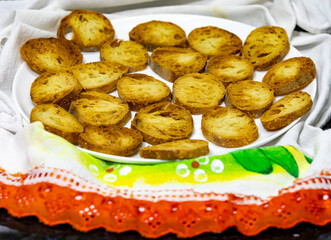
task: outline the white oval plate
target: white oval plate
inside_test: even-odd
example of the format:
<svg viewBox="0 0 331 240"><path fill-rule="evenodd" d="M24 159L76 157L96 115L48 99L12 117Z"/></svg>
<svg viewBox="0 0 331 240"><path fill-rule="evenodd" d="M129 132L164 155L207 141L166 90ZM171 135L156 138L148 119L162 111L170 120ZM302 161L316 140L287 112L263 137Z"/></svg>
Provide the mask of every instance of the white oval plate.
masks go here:
<svg viewBox="0 0 331 240"><path fill-rule="evenodd" d="M115 30L115 38L129 40L128 33L133 27L140 23L152 20L160 20L173 22L183 28L187 34L195 28L209 25L216 26L229 31L237 35L244 42L249 33L255 28L245 24L220 18L186 14L156 14L131 17L120 19L115 19L111 21ZM24 62L18 70L14 78L12 91L15 103L17 104L24 119L29 122L29 116L34 105L31 100L30 95L30 88L33 81L39 75L33 72ZM127 163L140 164L150 164L164 162L164 160L140 158L138 153L131 157L123 157L110 155L79 148L84 151L104 160ZM297 120L288 126L278 131L266 131L258 118L255 120L259 130L259 138L251 144L242 148L247 148L258 147L271 141L287 131L297 123ZM223 148L209 142L210 153L207 156L224 154L241 148ZM201 115L193 115L195 128L192 135L191 139L205 139L200 130L201 122ZM83 63L100 61L100 57L99 52L83 52L84 58ZM149 67L141 72L152 76L163 81L172 89L172 83L164 80L156 74ZM314 100L316 89L316 81L314 81L303 90L309 93ZM303 55L292 46L284 59L301 56ZM253 78L256 81L261 81L266 71L255 71ZM111 95L118 96L115 90ZM130 128L130 122L125 126ZM143 143L143 147L149 144ZM277 96L275 101L279 99ZM134 116L134 111L132 116Z"/></svg>

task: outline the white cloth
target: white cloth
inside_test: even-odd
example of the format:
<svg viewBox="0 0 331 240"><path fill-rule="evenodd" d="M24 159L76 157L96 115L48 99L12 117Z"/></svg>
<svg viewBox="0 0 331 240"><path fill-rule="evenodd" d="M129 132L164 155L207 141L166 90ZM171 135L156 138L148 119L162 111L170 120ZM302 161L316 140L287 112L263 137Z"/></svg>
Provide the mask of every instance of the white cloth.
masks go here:
<svg viewBox="0 0 331 240"><path fill-rule="evenodd" d="M12 100L4 93L0 91L0 129L2 128L12 132L16 132L20 130L23 126L22 122L22 118L16 106ZM1 140L0 143L1 145Z"/></svg>
<svg viewBox="0 0 331 240"><path fill-rule="evenodd" d="M114 1L100 0L96 1L84 0L75 0L67 1L63 0L53 1L33 0L35 1L24 1L0 2L1 13L0 18L0 41L1 45L0 66L0 90L11 96L12 81L19 66L23 62L19 54L19 47L28 39L36 37L47 37L55 35L58 22L67 12L63 11L78 8L92 9L109 14L110 19L153 13L186 13L220 17L242 22L256 27L264 25L277 25L286 29L292 45L298 49L305 56L312 58L317 68L317 92L312 109L308 118L304 118L293 128L269 144L288 144L296 146L316 162L309 173L319 172L321 166L325 167L330 158L330 152L328 146L331 141L331 130L323 131L319 128L331 118L331 77L331 38L330 34L331 22L330 0L320 0L316 1L304 0L276 0L272 1L260 0L204 0L196 1L184 0L176 1L138 0ZM8 116L14 116L12 125L2 119L0 119L0 127L12 131L18 130L19 115L16 110L11 112ZM10 105L12 110L16 108L0 94L0 101ZM298 32L294 30L297 25L307 32ZM4 108L0 103L0 113L7 112L8 108ZM4 138L0 138L2 142Z"/></svg>
<svg viewBox="0 0 331 240"><path fill-rule="evenodd" d="M331 28L330 24L331 20L331 1L319 0L313 0L315 1L307 0L292 0L293 11L294 11L297 20L297 24L301 27L307 31L311 33L331 33Z"/></svg>

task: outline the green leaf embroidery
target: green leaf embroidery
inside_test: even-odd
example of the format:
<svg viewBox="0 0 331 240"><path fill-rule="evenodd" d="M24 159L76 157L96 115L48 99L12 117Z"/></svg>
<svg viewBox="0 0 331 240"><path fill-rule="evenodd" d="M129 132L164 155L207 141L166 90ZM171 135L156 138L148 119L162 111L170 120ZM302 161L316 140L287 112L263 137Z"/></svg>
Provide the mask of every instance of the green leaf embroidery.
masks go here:
<svg viewBox="0 0 331 240"><path fill-rule="evenodd" d="M269 160L279 165L283 168L291 175L296 178L298 178L299 174L299 170L298 165L296 161L290 152L285 148L281 146L277 146L279 147L269 147L261 148L260 151L262 151Z"/></svg>
<svg viewBox="0 0 331 240"><path fill-rule="evenodd" d="M271 164L270 160L266 157L264 153L258 149L250 149L248 150L240 150L232 152L231 154L238 163L244 168L249 171L250 171L263 174L270 174L273 170L272 164Z"/></svg>

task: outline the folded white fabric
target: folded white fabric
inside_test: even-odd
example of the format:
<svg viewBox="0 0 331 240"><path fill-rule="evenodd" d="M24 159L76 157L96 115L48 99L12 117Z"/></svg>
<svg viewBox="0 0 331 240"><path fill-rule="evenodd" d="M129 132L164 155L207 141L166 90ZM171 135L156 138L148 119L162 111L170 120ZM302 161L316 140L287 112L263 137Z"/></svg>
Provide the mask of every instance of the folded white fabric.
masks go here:
<svg viewBox="0 0 331 240"><path fill-rule="evenodd" d="M59 6L60 7L64 9L76 9L78 5L80 8L89 9L93 9L97 8L100 9L109 7L122 6L133 4L135 4L149 2L156 1L154 0L120 0L122 1L114 0L96 0L92 1L86 0L58 0Z"/></svg>
<svg viewBox="0 0 331 240"><path fill-rule="evenodd" d="M25 8L28 2L26 1L1 1L0 6L0 14L1 18L0 25L0 33L2 33L2 35L5 35L5 32L10 32L10 28L14 20L15 16L15 12L16 10ZM3 38L0 37L0 51L5 41L2 41Z"/></svg>
<svg viewBox="0 0 331 240"><path fill-rule="evenodd" d="M297 20L297 24L302 28L311 33L331 33L331 1L327 0L313 0L315 1L307 0L291 0L294 12Z"/></svg>
<svg viewBox="0 0 331 240"><path fill-rule="evenodd" d="M6 94L1 91L0 92L0 128L2 128L12 132L16 132L22 128L23 127L22 122L22 118L16 106L12 100Z"/></svg>
<svg viewBox="0 0 331 240"><path fill-rule="evenodd" d="M285 0L276 0L272 1L262 0L221 0L179 1L178 5L164 6L167 1L134 0L120 1L108 1L104 0L92 1L80 1L76 0L66 1L49 1L35 0L26 5L29 9L22 9L14 12L12 8L8 10L12 13L0 16L0 21L3 25L4 30L0 32L0 41L6 39L0 55L0 89L10 95L13 78L22 61L19 52L19 48L27 39L38 37L49 37L55 35L58 23L63 16L69 12L63 11L78 8L96 9L101 12L106 11L111 14L106 15L111 19L137 15L141 15L157 13L186 13L220 17L245 23L256 27L264 25L277 25L285 28L290 38L291 44L297 48L303 55L312 58L317 68L317 91L313 107L308 118L304 118L293 128L269 144L290 144L295 146L311 157L318 157L323 163L323 158L327 159L329 153L325 147L319 148L320 143L331 141L330 131L323 132L319 127L327 122L331 115L330 77L331 73L331 36L325 33L329 31L331 25L330 20L330 0L307 1ZM0 127L16 132L16 128L0 119ZM296 24L308 32L300 33L294 31ZM13 126L17 126L14 119L19 119L19 114L13 110L15 117L7 118L13 120ZM128 8L128 4L136 4L133 6L142 8L124 11ZM114 9L121 12L111 13ZM0 1L0 10L4 5ZM174 5L177 1L169 1ZM0 143L4 138L0 138Z"/></svg>
<svg viewBox="0 0 331 240"><path fill-rule="evenodd" d="M20 132L16 135L0 127L0 150L2 154L0 160L1 168L6 170L9 173L16 173L21 172L21 173L25 172L27 168L32 169L29 161L26 157L26 149L23 148L27 146L27 140L20 137Z"/></svg>

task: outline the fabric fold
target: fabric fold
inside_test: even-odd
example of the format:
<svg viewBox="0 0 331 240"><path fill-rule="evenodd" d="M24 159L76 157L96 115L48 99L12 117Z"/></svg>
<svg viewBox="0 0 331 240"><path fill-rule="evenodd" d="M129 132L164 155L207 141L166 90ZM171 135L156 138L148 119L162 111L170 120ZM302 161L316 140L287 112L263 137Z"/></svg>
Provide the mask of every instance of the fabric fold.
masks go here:
<svg viewBox="0 0 331 240"><path fill-rule="evenodd" d="M308 0L290 0L293 7L296 19L297 19L297 24L308 32L316 34L321 33L331 33L331 18L330 14L331 10L331 2L326 0L316 0L312 1Z"/></svg>
<svg viewBox="0 0 331 240"><path fill-rule="evenodd" d="M23 127L22 118L19 112L19 111L14 103L6 94L1 91L0 92L0 128L13 132L17 132L18 131Z"/></svg>

